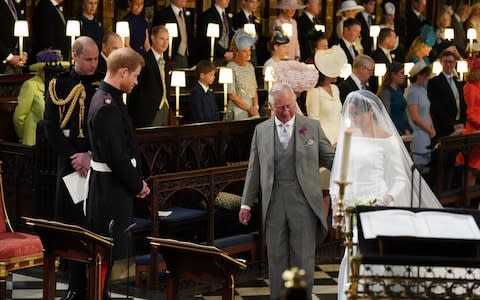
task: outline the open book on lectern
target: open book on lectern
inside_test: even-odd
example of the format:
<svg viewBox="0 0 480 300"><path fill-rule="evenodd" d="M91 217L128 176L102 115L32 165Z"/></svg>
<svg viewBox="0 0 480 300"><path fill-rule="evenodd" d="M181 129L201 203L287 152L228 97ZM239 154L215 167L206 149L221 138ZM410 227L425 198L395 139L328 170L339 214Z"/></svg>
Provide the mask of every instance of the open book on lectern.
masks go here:
<svg viewBox="0 0 480 300"><path fill-rule="evenodd" d="M472 215L435 211L429 211L413 212L408 210L398 209L390 209L386 210L381 210L361 212L359 216L360 217L363 234L365 239L373 239L380 236L397 237L408 237L450 239L469 240L480 240L480 230L473 216Z"/></svg>

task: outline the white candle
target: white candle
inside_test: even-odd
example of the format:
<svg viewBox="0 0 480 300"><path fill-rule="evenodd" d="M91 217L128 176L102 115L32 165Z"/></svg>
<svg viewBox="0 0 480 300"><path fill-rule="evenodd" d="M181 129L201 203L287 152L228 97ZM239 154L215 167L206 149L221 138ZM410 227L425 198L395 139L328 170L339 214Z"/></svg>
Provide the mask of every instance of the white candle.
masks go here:
<svg viewBox="0 0 480 300"><path fill-rule="evenodd" d="M346 182L347 180L348 169L349 157L350 147L351 143L352 131L347 129L344 133L343 147L342 151L342 155L340 173L340 179L339 177L340 182Z"/></svg>

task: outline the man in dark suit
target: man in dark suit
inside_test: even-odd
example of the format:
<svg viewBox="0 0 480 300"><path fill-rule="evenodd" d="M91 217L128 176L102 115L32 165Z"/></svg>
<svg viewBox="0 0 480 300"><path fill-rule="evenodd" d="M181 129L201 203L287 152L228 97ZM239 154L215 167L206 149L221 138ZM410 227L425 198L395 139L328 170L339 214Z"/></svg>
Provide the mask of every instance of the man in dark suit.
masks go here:
<svg viewBox="0 0 480 300"><path fill-rule="evenodd" d="M361 43L364 50L363 54L370 55L372 52L372 45L373 41L370 35L370 26L374 24L374 21L372 16L375 10L375 6L376 0L363 0L359 2L364 6L364 11L360 12L356 15L356 19L360 22L361 26Z"/></svg>
<svg viewBox="0 0 480 300"><path fill-rule="evenodd" d="M32 22L33 36L33 55L47 48L59 49L65 59L70 57L70 49L69 40L66 34L66 21L62 11L61 5L64 0L40 0L34 10Z"/></svg>
<svg viewBox="0 0 480 300"><path fill-rule="evenodd" d="M454 30L454 37L453 41L457 49L461 55L464 55L466 51L468 41L467 40L466 31L464 26L466 21L469 17L471 12L471 7L467 4L462 4L457 7L454 14L452 15L451 22L451 26Z"/></svg>
<svg viewBox="0 0 480 300"><path fill-rule="evenodd" d="M420 34L420 29L423 25L428 24L427 20L423 14L425 12L427 0L412 0L411 5L411 9L407 11L406 18L406 48L408 49L412 43L415 38Z"/></svg>
<svg viewBox="0 0 480 300"><path fill-rule="evenodd" d="M352 67L352 74L346 79L341 82L338 87L340 92L340 99L343 105L343 103L350 92L357 90L365 89L370 90L368 83L370 78L373 74L375 66L375 63L372 58L366 55L361 54L357 56L353 62Z"/></svg>
<svg viewBox="0 0 480 300"><path fill-rule="evenodd" d="M102 49L100 53L99 59L97 67L97 72L104 74L106 74L107 68L106 61L111 52L115 50L123 47L122 41L120 36L116 33L114 32L110 32L106 34L105 34L102 41Z"/></svg>
<svg viewBox="0 0 480 300"><path fill-rule="evenodd" d="M317 18L321 10L319 0L304 0L303 2L305 6L303 14L297 18L298 36L300 47L301 57L301 61L304 61L309 58L313 56L312 49L310 39L310 33L315 30L315 25L319 24L318 20Z"/></svg>
<svg viewBox="0 0 480 300"><path fill-rule="evenodd" d="M339 39L338 44L343 50L345 52L349 64L353 64L354 58L358 55L358 51L355 48L353 43L360 37L361 25L359 21L355 19L351 18L344 21L342 37Z"/></svg>
<svg viewBox="0 0 480 300"><path fill-rule="evenodd" d="M155 13L153 20L152 27L159 25L164 25L167 23L173 23L177 24L178 37L173 39L172 49L172 53L174 65L175 68L186 68L190 65L189 58L191 54L191 45L193 41L193 25L190 13L186 14L185 8L187 1L185 0L171 0L171 4L163 9Z"/></svg>
<svg viewBox="0 0 480 300"><path fill-rule="evenodd" d="M215 0L212 7L203 12L199 17L197 29L197 34L199 54L198 59L210 59L211 47L211 38L206 36L209 23L214 23L219 25L219 29L220 37L215 39L214 52L214 59L217 66L223 66L234 58L233 52L229 51L230 42L234 32L231 26L231 20L229 20L227 11L226 10L229 4L230 0Z"/></svg>
<svg viewBox="0 0 480 300"><path fill-rule="evenodd" d="M252 64L255 65L257 64L257 53L256 49L261 36L262 36L260 23L257 18L254 14L257 8L258 2L257 0L242 0L241 2L242 8L239 12L232 17L232 26L233 30L242 29L245 24L254 24L257 38L256 43L252 46L251 59Z"/></svg>
<svg viewBox="0 0 480 300"><path fill-rule="evenodd" d="M133 121L133 125L136 127L161 126L168 125L169 115L168 89L169 85L168 74L164 52L168 49L168 31L164 25L159 25L152 28L151 39L152 42L150 50L145 55L145 65L142 69L139 79L139 83L129 96L128 101L128 109Z"/></svg>
<svg viewBox="0 0 480 300"><path fill-rule="evenodd" d="M271 90L270 105L275 116L257 126L252 140L249 164L244 187L239 218L240 223L247 225L251 215L250 209L261 200L262 228L265 228L270 286L270 299L280 299L283 284L282 273L285 269L295 266L305 270L306 299L311 299L314 273L316 240L322 241L326 233L326 222L321 199L322 191L319 184L320 178L319 167L331 168L334 156L334 150L317 121L296 113L296 95L288 85L279 84Z"/></svg>
<svg viewBox="0 0 480 300"><path fill-rule="evenodd" d="M378 38L378 45L377 49L373 52L371 56L376 63L383 63L387 65L387 70L393 60L392 56L390 52L395 48L396 42L396 36L395 31L390 28L385 27L381 29Z"/></svg>
<svg viewBox="0 0 480 300"><path fill-rule="evenodd" d="M26 62L26 56L22 55L22 56L15 54L16 47L18 39L14 35L14 26L15 22L18 18L18 11L15 5L15 0L4 0L0 2L0 73L16 73L16 68L23 66Z"/></svg>

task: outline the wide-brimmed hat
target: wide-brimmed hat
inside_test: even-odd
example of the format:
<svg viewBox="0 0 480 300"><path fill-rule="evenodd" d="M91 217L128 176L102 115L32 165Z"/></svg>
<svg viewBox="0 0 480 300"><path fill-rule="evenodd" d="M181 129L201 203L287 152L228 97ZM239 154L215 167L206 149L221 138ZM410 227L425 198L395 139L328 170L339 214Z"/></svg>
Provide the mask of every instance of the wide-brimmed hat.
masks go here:
<svg viewBox="0 0 480 300"><path fill-rule="evenodd" d="M409 76L412 77L416 75L420 72L427 67L428 67L428 63L427 65L424 60L421 60L415 64L412 68L409 73Z"/></svg>
<svg viewBox="0 0 480 300"><path fill-rule="evenodd" d="M337 16L341 16L343 12L350 10L356 10L359 12L364 11L364 7L360 5L358 5L356 1L352 0L345 0L347 1L343 1L340 7L341 8L337 10L336 14Z"/></svg>
<svg viewBox="0 0 480 300"><path fill-rule="evenodd" d="M302 9L306 7L307 6L299 4L297 0L280 0L275 8L278 9Z"/></svg>
<svg viewBox="0 0 480 300"><path fill-rule="evenodd" d="M338 46L336 45L326 50L320 50L316 51L314 58L315 65L320 72L324 75L328 77L334 78L338 77L345 64L347 64L348 60L344 51Z"/></svg>

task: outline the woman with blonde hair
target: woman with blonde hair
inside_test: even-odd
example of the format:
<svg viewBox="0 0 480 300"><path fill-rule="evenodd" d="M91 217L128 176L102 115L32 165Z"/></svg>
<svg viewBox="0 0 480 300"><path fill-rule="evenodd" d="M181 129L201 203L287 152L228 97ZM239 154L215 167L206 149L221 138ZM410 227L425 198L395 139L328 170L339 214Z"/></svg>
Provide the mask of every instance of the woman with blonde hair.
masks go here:
<svg viewBox="0 0 480 300"><path fill-rule="evenodd" d="M432 49L435 44L435 35L431 26L427 25L424 25L421 30L421 34L415 38L406 55L406 62L412 62L416 63L422 60L427 64L431 63L430 62L429 55Z"/></svg>

